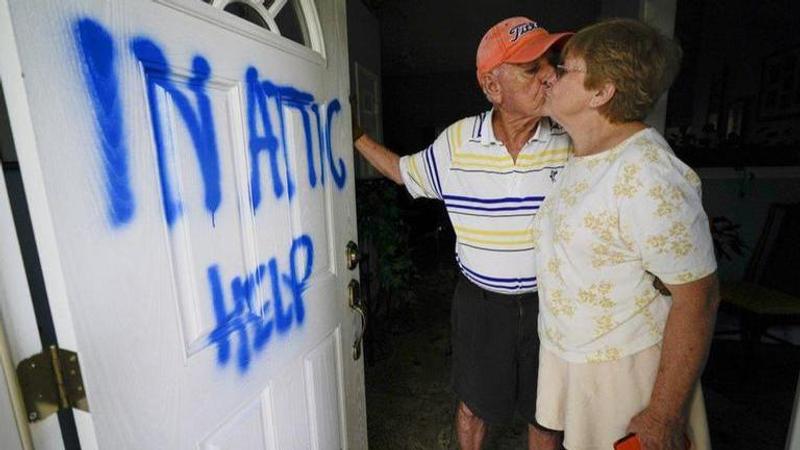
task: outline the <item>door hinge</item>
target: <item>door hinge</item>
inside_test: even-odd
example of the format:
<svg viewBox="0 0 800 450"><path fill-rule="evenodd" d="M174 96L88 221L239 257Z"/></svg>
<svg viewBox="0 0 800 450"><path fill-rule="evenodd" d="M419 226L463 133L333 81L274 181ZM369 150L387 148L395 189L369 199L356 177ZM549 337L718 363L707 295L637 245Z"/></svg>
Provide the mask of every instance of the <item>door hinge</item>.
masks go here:
<svg viewBox="0 0 800 450"><path fill-rule="evenodd" d="M37 422L61 410L72 408L89 411L77 353L51 345L47 349L20 362L17 367L17 375L27 411L28 422Z"/></svg>

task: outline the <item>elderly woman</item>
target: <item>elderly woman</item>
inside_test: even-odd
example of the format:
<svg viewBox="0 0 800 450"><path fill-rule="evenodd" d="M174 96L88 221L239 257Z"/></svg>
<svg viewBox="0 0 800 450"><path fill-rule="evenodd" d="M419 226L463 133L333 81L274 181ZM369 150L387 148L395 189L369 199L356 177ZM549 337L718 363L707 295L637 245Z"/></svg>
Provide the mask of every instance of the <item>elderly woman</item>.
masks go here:
<svg viewBox="0 0 800 450"><path fill-rule="evenodd" d="M615 18L583 29L565 45L557 72L550 81L547 102L550 114L573 138L574 152L558 177L557 184L539 212L534 225L539 272L540 304L539 331L541 342L536 420L551 430L563 430L563 446L569 450L610 449L617 440L633 432L645 449L685 449L689 405L707 357L718 301L716 265L707 217L702 208L699 177L675 156L661 135L642 121L675 76L682 51L673 42L642 22ZM664 295L653 286L657 276L672 295Z"/></svg>

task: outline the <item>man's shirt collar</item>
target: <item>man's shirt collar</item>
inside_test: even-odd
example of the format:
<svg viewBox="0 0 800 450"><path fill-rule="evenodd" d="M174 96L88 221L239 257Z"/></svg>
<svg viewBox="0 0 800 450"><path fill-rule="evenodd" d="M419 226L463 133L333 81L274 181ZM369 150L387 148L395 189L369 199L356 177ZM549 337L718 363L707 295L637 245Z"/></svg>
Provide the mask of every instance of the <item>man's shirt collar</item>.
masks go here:
<svg viewBox="0 0 800 450"><path fill-rule="evenodd" d="M492 118L495 110L493 108L487 112L483 113L475 131L476 136L484 146L495 145L504 146L503 142L498 140L495 135L492 124ZM547 142L550 138L552 130L551 122L548 117L541 117L537 124L536 130L530 139L527 141L526 145L532 142Z"/></svg>

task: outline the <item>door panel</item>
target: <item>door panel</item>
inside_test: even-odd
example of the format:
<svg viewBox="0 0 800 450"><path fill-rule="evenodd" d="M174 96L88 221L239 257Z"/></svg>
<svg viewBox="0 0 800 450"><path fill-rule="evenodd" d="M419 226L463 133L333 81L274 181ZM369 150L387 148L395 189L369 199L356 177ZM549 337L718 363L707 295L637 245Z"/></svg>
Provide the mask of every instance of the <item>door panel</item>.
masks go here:
<svg viewBox="0 0 800 450"><path fill-rule="evenodd" d="M338 351L339 347L338 328L335 333L318 344L316 348L307 354L305 358L306 395L309 411L312 411L310 425L312 440L312 448L316 450L334 448L341 440L340 420L339 383L340 375Z"/></svg>
<svg viewBox="0 0 800 450"><path fill-rule="evenodd" d="M213 434L202 441L201 450L250 450L255 443L256 448L262 448L272 450L277 448L271 440L271 436L267 431L273 428L269 406L269 394L267 390L261 396L248 404L229 418L224 420L220 427Z"/></svg>
<svg viewBox="0 0 800 450"><path fill-rule="evenodd" d="M82 442L96 441L100 448L325 448L365 447L362 365L350 357L354 322L345 297L347 284L355 274L344 268L344 244L355 237L352 174L347 118L340 99L346 98L347 67L343 27L344 1L329 2L318 12L322 26L310 22L312 50L199 1L129 1L35 2L3 0L0 6L9 9L21 68L20 83L34 134L32 144L18 149L23 181L30 188L34 233L43 237L40 253L59 340L79 352L94 426L79 426ZM309 17L317 18L312 2L298 0Z"/></svg>

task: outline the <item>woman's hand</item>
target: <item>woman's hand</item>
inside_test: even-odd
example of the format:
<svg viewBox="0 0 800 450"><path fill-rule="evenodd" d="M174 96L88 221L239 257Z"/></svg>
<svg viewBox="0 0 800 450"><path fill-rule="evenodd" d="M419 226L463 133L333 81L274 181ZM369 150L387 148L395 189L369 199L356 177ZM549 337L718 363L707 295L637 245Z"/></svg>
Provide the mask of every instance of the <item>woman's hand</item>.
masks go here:
<svg viewBox="0 0 800 450"><path fill-rule="evenodd" d="M681 418L671 419L663 417L649 407L634 416L630 422L627 431L636 434L642 446L642 450L685 450L688 448L685 431L686 427L685 421Z"/></svg>

